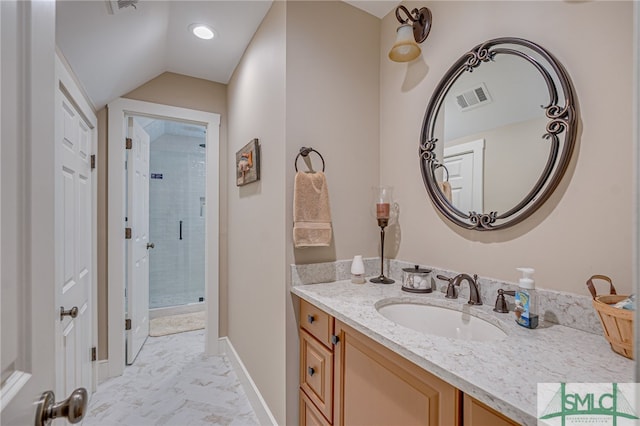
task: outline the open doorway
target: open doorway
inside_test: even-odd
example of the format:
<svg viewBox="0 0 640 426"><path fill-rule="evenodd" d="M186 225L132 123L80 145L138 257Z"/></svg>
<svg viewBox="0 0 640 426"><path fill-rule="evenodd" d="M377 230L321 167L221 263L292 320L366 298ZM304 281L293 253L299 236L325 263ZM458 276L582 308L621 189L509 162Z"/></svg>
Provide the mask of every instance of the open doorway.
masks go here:
<svg viewBox="0 0 640 426"><path fill-rule="evenodd" d="M127 365L132 364L149 336L156 337L203 329L205 325L205 227L206 156L206 126L176 120L133 115L128 116L126 229L130 230L127 235L127 274L125 290Z"/></svg>
<svg viewBox="0 0 640 426"><path fill-rule="evenodd" d="M149 236L142 246L149 247L149 281L151 290L147 298L146 314L155 304L158 309L172 309L176 306L194 305L205 312L205 341L202 346L207 354L218 354L218 294L219 130L220 116L216 114L121 98L108 105L109 136L109 200L108 223L109 317L109 355L108 359L109 377L121 376L125 365L126 340L123 329L136 327L134 323L126 324L131 314L127 297L134 294L127 289L131 275L127 274L127 232L136 233L127 229L132 223L128 211L128 194L127 173L132 171L126 148L130 121L135 121L149 137L149 146L168 149L172 146L170 133L178 133L178 139L188 142L186 152L170 151L158 157L159 163L155 163L150 152L148 169L149 199ZM188 201L189 209L183 209L175 196L164 195L171 205L157 208L164 216L155 218L151 199L176 172L168 169L161 158L169 157L175 160L182 156L194 172L193 177L200 175L201 183L193 187L193 197L189 196L190 190L183 187L181 191ZM172 295L153 292L153 274L163 276L162 270L154 272L154 262L163 270L161 256L163 249L167 252L165 258L172 262L181 262L187 268L200 265L204 270L183 271L183 276L191 276L194 280L174 282L168 286L183 290ZM160 222L160 228L164 228L168 238L177 239L176 244L160 243L165 237L153 232L153 220ZM187 246L186 242L193 242L194 248L190 254ZM188 172L184 171L178 179L188 179ZM196 245L202 247L199 254L195 255ZM180 221L182 221L182 240L180 240Z"/></svg>
<svg viewBox="0 0 640 426"><path fill-rule="evenodd" d="M206 178L206 127L199 125L171 120L157 119L146 117L135 117L150 138L149 205L149 239L153 247L149 254L149 286L150 336L157 336L204 328L206 204L205 188Z"/></svg>

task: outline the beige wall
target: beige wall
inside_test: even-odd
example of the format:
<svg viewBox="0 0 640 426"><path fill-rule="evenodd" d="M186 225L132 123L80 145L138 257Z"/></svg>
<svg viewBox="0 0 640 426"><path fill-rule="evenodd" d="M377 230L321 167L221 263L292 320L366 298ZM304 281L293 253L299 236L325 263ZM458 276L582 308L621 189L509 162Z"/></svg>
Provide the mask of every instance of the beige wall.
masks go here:
<svg viewBox="0 0 640 426"><path fill-rule="evenodd" d="M287 263L304 264L349 259L355 255L376 256L379 243L379 229L370 211L372 201L371 188L379 181L379 52L380 20L345 3L312 1L308 2L289 2L287 9L287 92L286 218ZM321 153L326 163L325 171L330 197L333 231L332 245L326 248L294 249L292 244L294 160L301 146L310 146ZM295 302L285 286L285 296L287 303L287 424L298 424L298 340ZM314 154L310 155L315 169L321 168L321 160ZM298 170L307 170L304 159L298 159Z"/></svg>
<svg viewBox="0 0 640 426"><path fill-rule="evenodd" d="M220 203L219 221L220 225L220 260L219 283L220 291L219 333L222 337L227 334L227 274L226 267L227 221L226 212L227 170L225 160L227 153L227 85L173 73L166 72L122 97L137 100L221 114L220 137L220 177L219 175ZM107 298L107 219L106 215L107 207L107 118L106 107L98 111L98 166L99 170L98 181L98 241L98 331L99 359L106 359L108 355L107 326L108 321Z"/></svg>
<svg viewBox="0 0 640 426"><path fill-rule="evenodd" d="M478 140L484 140L483 193L483 208L485 212L490 211L505 212L512 208L526 196L540 177L549 157L550 145L543 137L548 119L544 118L538 118L510 124L459 138L452 141L446 141L446 146L450 147Z"/></svg>
<svg viewBox="0 0 640 426"><path fill-rule="evenodd" d="M379 144L379 38L380 20L343 2L333 1L296 1L288 3L287 12L287 180L287 206L293 205L294 160L301 146L310 146L321 153L326 163L326 175L330 197L333 232L332 245L326 248L295 249L288 243L292 254L291 263L301 264L350 259L355 255L376 256L378 252L379 230L372 215L372 187L379 181ZM321 161L315 153L310 155L314 168L320 169ZM287 223L293 223L292 208L287 208ZM308 170L301 157L298 161L298 170ZM287 243L292 242L292 226L287 228Z"/></svg>
<svg viewBox="0 0 640 426"><path fill-rule="evenodd" d="M391 14L382 21L380 116L381 181L395 186L402 213L402 241L396 258L516 282L518 265L535 267L538 286L586 295L585 282L590 275L597 273L610 275L622 294L631 292L632 238L632 108L632 2L427 2L433 13L433 26L420 59L408 65L393 63L386 59L386 53L393 42L397 22ZM424 111L435 86L451 64L465 52L484 40L504 36L522 37L542 45L562 62L572 79L577 94L581 126L576 150L568 171L558 189L542 208L526 221L510 229L483 233L458 229L439 216L429 199L422 182L417 155L418 140ZM425 5L409 1L408 8ZM595 32L593 22L599 23Z"/></svg>
<svg viewBox="0 0 640 426"><path fill-rule="evenodd" d="M284 2L274 2L237 67L228 85L228 101L229 151L226 157L228 196L228 336L278 422L284 425L285 395L284 381L285 375L285 299L282 292L286 282L285 249L285 169L288 165L285 156L285 24L286 6ZM235 153L254 138L258 138L261 145L261 180L238 188L235 182Z"/></svg>
<svg viewBox="0 0 640 426"><path fill-rule="evenodd" d="M229 88L229 337L269 406L279 424L297 424L298 341L294 302L289 292L289 264L329 261L352 257L356 254L376 256L378 231L368 210L371 199L371 186L378 182L379 52L379 20L342 2L275 2L232 77ZM334 230L332 247L296 250L292 246L292 198L295 158L301 146L310 146L318 150L325 159ZM238 189L232 181L234 152L256 136L262 143L262 180ZM316 169L320 168L321 160L313 153L311 159ZM306 170L304 160L298 160L299 169Z"/></svg>

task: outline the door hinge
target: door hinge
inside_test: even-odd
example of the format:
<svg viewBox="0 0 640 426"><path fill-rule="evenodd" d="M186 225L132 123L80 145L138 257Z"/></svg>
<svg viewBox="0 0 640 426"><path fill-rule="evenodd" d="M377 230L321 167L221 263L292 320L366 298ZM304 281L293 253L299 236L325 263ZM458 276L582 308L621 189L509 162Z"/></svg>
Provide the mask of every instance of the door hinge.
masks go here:
<svg viewBox="0 0 640 426"><path fill-rule="evenodd" d="M90 160L90 165L92 170L96 168L96 155L94 154L95 155L91 155Z"/></svg>
<svg viewBox="0 0 640 426"><path fill-rule="evenodd" d="M127 228L129 227L125 228L125 239L131 239L132 237L132 232L131 228Z"/></svg>
<svg viewBox="0 0 640 426"><path fill-rule="evenodd" d="M125 145L126 149L132 149L132 139L130 138L126 138L126 141Z"/></svg>
<svg viewBox="0 0 640 426"><path fill-rule="evenodd" d="M125 322L125 330L131 330L132 326L131 319L126 319Z"/></svg>
<svg viewBox="0 0 640 426"><path fill-rule="evenodd" d="M91 361L96 361L97 359L97 351L96 347L92 347L91 350Z"/></svg>

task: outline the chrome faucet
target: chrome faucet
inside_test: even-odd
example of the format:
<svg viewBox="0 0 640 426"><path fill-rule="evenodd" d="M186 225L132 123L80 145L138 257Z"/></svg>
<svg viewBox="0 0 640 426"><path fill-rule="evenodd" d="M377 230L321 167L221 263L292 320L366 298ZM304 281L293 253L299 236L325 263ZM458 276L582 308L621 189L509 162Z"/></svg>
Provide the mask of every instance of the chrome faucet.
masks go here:
<svg viewBox="0 0 640 426"><path fill-rule="evenodd" d="M462 281L466 281L469 283L470 291L470 295L469 299L468 304L475 305L482 305L482 302L478 287L476 274L472 277L467 274L460 274L456 276L451 280L451 286L460 286Z"/></svg>

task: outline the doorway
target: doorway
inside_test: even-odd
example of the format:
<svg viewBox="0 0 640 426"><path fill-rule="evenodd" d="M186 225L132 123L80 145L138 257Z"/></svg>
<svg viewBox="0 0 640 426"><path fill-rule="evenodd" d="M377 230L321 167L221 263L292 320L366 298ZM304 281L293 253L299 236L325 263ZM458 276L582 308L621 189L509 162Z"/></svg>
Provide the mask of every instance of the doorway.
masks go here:
<svg viewBox="0 0 640 426"><path fill-rule="evenodd" d="M206 229L205 225L206 201L205 193L206 173L205 161L206 137L206 130L204 126L175 121L146 118L138 119L150 138L149 225L149 239L155 247L150 251L149 308L157 313L166 312L170 309L205 302L205 289L204 282L205 260L204 254Z"/></svg>
<svg viewBox="0 0 640 426"><path fill-rule="evenodd" d="M206 127L199 125L171 120L164 120L145 117L135 117L150 138L149 223L149 238L152 248L149 252L149 313L150 325L149 336L155 337L204 328L205 272L206 160Z"/></svg>
<svg viewBox="0 0 640 426"><path fill-rule="evenodd" d="M127 192L125 164L126 160L127 117L138 117L147 124L164 121L171 123L160 125L170 127L176 125L195 128L204 133L205 142L200 142L197 148L204 151L204 167L206 174L204 193L197 196L198 204L202 196L202 220L204 228L204 289L204 297L205 317L205 336L204 349L207 354L218 354L218 242L219 222L218 217L219 207L219 132L220 116L217 114L121 98L108 105L108 142L109 146L108 187L108 268L109 279L108 312L108 377L120 376L124 372L126 342L124 333L128 312L125 304L126 274L126 251L127 205L126 200ZM149 174L150 186L154 184L153 174L164 176L163 172L150 169ZM186 235L186 224L183 219L183 242ZM151 248L150 255L154 256L155 248ZM204 143L206 149L199 147L200 143ZM147 243L155 244L151 237ZM200 206L197 204L197 213L200 214ZM179 222L177 232L179 238Z"/></svg>

